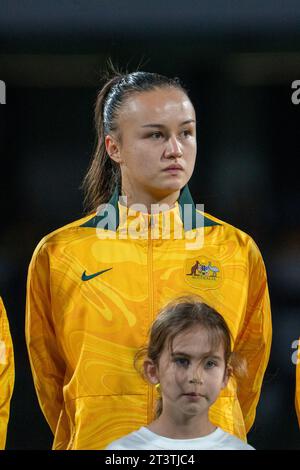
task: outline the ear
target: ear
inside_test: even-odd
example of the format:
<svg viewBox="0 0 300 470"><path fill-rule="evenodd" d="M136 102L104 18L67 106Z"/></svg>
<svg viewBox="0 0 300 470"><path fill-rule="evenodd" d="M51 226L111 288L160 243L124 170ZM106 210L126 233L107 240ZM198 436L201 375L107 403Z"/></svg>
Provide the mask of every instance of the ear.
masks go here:
<svg viewBox="0 0 300 470"><path fill-rule="evenodd" d="M145 359L143 366L144 366L144 373L145 377L151 384L155 385L159 383L158 369L157 365L150 359L149 358Z"/></svg>
<svg viewBox="0 0 300 470"><path fill-rule="evenodd" d="M110 158L116 162L119 163L121 162L120 149L119 143L117 142L116 138L111 135L106 135L105 140L105 144L106 150Z"/></svg>
<svg viewBox="0 0 300 470"><path fill-rule="evenodd" d="M224 376L222 385L222 389L224 389L227 385L229 380L232 375L233 371L232 367L229 364L228 366L227 364L226 369L224 373Z"/></svg>

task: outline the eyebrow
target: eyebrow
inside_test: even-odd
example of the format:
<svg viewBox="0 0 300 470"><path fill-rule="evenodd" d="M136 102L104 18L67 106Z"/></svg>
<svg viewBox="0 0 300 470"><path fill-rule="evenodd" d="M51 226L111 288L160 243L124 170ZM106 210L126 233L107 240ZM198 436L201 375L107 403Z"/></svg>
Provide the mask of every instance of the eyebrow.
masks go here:
<svg viewBox="0 0 300 470"><path fill-rule="evenodd" d="M144 128L152 127L161 128L165 128L166 126L162 124L156 123L149 123L151 124L147 124L140 126ZM182 126L190 123L194 123L197 122L193 119L189 119L191 120L187 120L181 123L180 126Z"/></svg>
<svg viewBox="0 0 300 470"><path fill-rule="evenodd" d="M171 355L172 357L177 356L181 356L189 358L191 357L190 355L184 352L178 351L174 352L172 352ZM208 357L213 359L222 360L222 357L217 355L211 354L209 352L204 354L203 355L204 358L208 358Z"/></svg>
<svg viewBox="0 0 300 470"><path fill-rule="evenodd" d="M181 356L190 357L190 355L186 353L178 351L179 352L175 351L177 352L173 352L172 351L171 356L176 356L180 355Z"/></svg>

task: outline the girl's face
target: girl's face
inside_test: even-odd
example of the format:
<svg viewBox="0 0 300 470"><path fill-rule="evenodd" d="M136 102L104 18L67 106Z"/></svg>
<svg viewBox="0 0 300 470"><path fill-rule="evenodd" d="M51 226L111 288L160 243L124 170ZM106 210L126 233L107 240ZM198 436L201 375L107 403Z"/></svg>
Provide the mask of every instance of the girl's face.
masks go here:
<svg viewBox="0 0 300 470"><path fill-rule="evenodd" d="M222 344L213 350L206 330L201 326L197 326L184 331L176 336L173 341L172 348L165 344L157 365L149 361L145 363L145 371L148 378L152 383L160 383L161 392L163 404L163 410L162 414L179 418L203 415L207 415L209 407L216 401L222 388L226 387L228 380L228 371L226 367L224 356L224 348Z"/></svg>
<svg viewBox="0 0 300 470"><path fill-rule="evenodd" d="M196 120L194 108L188 97L181 91L175 88L159 88L154 90L135 94L126 100L120 110L118 122L120 138L116 140L111 136L106 136L106 147L110 157L120 164L123 186L132 190L139 198L142 203L145 195L150 195L155 200L160 199L180 190L189 180L193 171L196 155Z"/></svg>

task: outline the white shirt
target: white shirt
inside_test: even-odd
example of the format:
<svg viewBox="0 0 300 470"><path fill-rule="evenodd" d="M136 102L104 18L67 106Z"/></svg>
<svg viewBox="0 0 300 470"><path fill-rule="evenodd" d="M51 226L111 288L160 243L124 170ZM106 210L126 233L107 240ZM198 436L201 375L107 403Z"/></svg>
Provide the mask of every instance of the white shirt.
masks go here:
<svg viewBox="0 0 300 470"><path fill-rule="evenodd" d="M254 448L238 438L218 428L207 436L190 439L173 439L164 437L154 433L145 427L141 427L140 429L110 443L106 448L108 450L154 450L158 449L169 450L248 450L254 450Z"/></svg>

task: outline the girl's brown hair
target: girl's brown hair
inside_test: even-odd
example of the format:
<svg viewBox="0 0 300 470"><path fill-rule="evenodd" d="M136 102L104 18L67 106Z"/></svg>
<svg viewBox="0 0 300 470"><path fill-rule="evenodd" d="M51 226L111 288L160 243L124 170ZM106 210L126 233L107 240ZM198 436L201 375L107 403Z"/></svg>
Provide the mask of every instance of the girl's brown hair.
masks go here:
<svg viewBox="0 0 300 470"><path fill-rule="evenodd" d="M87 212L94 212L100 204L107 203L114 190L117 185L121 186L121 177L119 165L110 158L106 151L105 144L105 137L109 134L114 133L116 137L120 139L121 137L118 127L118 118L120 110L126 99L128 99L131 95L164 87L174 87L182 91L188 96L188 92L183 86L178 78L169 78L159 74L140 71L124 74L119 71L110 63L109 67L110 69L105 75L105 81L101 89L98 93L95 105L95 110L94 119L96 134L96 143L95 148L90 165L83 181L82 187L84 191L84 207Z"/></svg>

